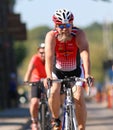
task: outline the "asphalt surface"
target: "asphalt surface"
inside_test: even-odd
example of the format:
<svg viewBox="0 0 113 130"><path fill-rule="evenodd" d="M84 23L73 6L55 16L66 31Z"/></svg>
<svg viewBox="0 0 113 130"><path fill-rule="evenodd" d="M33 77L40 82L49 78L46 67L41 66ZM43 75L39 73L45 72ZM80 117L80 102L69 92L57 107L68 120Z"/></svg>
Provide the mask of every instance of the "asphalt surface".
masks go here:
<svg viewBox="0 0 113 130"><path fill-rule="evenodd" d="M88 102L87 105L88 115L87 119L86 130L100 130L98 129L105 130L113 130L113 108L109 109L106 107L106 103L104 102L105 103ZM26 106L22 106L18 108L9 109L3 110L5 111L0 111L0 130L31 130L30 127L30 118L28 105L24 105Z"/></svg>
<svg viewBox="0 0 113 130"><path fill-rule="evenodd" d="M0 130L26 130L26 128L30 121L30 117L28 105L27 103L26 105L24 105L18 108L7 109L3 111L0 111Z"/></svg>
<svg viewBox="0 0 113 130"><path fill-rule="evenodd" d="M107 105L104 101L104 103L100 103L90 102L92 103L87 103L88 114L87 121L86 130L113 130L113 108L109 109L108 110Z"/></svg>

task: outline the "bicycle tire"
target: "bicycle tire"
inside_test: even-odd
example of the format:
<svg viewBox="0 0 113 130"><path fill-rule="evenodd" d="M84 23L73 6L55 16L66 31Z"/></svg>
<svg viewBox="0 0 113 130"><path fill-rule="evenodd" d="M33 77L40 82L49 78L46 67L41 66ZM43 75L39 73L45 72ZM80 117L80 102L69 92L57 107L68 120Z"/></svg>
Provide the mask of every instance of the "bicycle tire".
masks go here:
<svg viewBox="0 0 113 130"><path fill-rule="evenodd" d="M72 106L69 106L69 124L70 130L74 130L73 121L73 117Z"/></svg>
<svg viewBox="0 0 113 130"><path fill-rule="evenodd" d="M45 119L46 111L46 104L44 103L45 104L41 104L40 109L40 120L41 130L45 130L46 122L46 117Z"/></svg>

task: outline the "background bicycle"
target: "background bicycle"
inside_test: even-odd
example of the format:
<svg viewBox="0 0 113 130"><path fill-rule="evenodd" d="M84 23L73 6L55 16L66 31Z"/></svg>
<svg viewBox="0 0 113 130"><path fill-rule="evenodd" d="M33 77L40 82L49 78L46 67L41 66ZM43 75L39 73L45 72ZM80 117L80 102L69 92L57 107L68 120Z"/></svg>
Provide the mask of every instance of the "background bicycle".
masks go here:
<svg viewBox="0 0 113 130"><path fill-rule="evenodd" d="M38 120L40 124L39 125L39 129L42 130L50 130L50 120L51 116L49 115L51 115L49 110L47 98L46 90L43 86L43 82L42 81L38 82L40 81L36 82L28 82L27 84L32 87L35 86L37 86L39 88L37 89L41 91L41 96L38 111L39 111L38 114Z"/></svg>

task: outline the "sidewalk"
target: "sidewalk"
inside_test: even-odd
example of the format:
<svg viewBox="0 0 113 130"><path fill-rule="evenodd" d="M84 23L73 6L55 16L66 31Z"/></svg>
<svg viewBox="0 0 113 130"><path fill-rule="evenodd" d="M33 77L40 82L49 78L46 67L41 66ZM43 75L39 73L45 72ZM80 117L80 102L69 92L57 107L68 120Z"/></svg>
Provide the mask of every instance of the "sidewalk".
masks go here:
<svg viewBox="0 0 113 130"><path fill-rule="evenodd" d="M3 130L26 130L24 129L29 122L30 120L29 110L28 105L24 105L24 106L17 108L7 109L3 111L0 111L0 129Z"/></svg>

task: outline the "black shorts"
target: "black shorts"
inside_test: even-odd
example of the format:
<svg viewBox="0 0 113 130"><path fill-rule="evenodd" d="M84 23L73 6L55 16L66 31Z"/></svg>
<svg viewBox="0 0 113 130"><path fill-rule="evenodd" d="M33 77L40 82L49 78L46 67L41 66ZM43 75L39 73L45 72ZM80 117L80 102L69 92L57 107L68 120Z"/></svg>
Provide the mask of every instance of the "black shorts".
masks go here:
<svg viewBox="0 0 113 130"><path fill-rule="evenodd" d="M31 86L31 98L38 97L36 98L41 98L41 92L42 94L44 90L44 86L43 83L39 81L39 83L37 85L35 84Z"/></svg>
<svg viewBox="0 0 113 130"><path fill-rule="evenodd" d="M71 71L64 71L60 70L55 67L54 66L53 72L58 78L59 79L64 79L65 77L69 77L68 78L73 76L80 77L82 72L81 68L79 67L78 66L75 70ZM61 83L61 92L59 93L63 94L64 93L63 90L63 86Z"/></svg>
<svg viewBox="0 0 113 130"><path fill-rule="evenodd" d="M55 67L54 66L53 73L55 73L58 78L58 79L62 79L66 77L64 76L68 77L77 76L75 77L80 77L81 73L81 69L82 68L78 67L74 70L70 71L64 71L60 70Z"/></svg>

